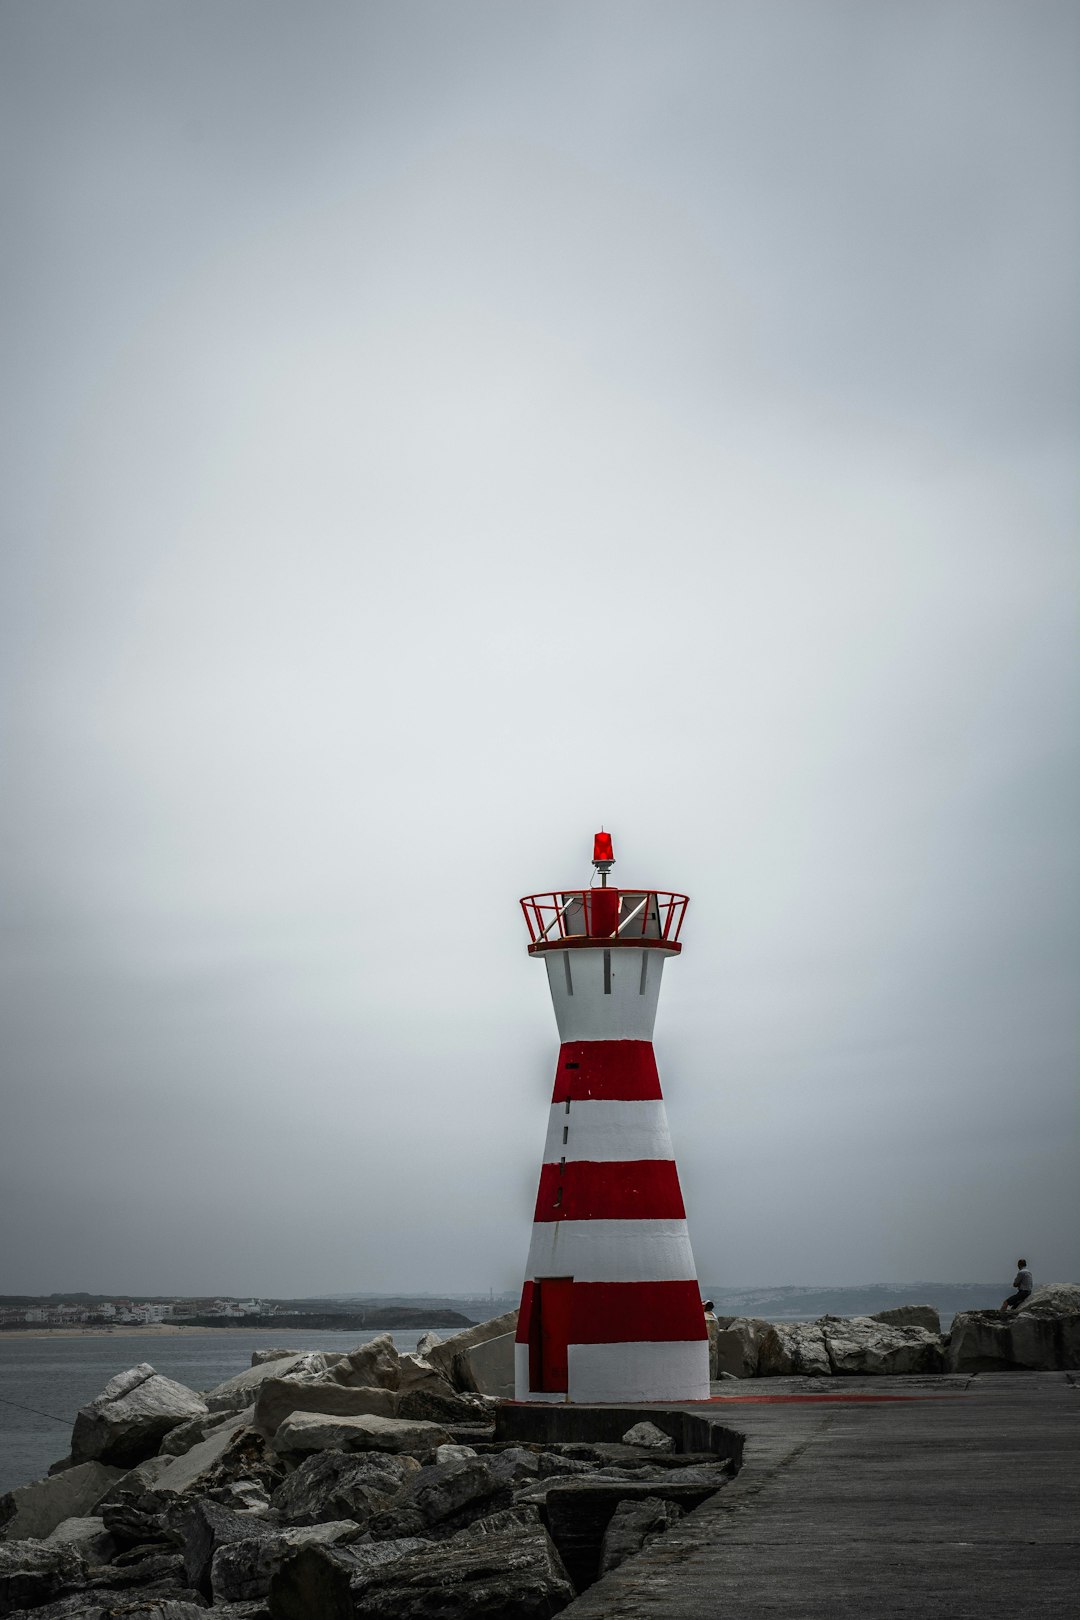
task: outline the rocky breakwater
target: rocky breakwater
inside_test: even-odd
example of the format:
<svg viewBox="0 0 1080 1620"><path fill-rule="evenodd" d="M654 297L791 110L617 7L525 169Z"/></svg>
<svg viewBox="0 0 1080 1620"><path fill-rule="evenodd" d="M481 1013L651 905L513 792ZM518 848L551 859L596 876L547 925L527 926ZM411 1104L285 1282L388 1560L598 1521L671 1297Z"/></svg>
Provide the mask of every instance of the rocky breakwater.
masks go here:
<svg viewBox="0 0 1080 1620"><path fill-rule="evenodd" d="M1080 1368L1080 1286L1054 1283L1036 1291L1019 1311L1007 1314L996 1308L957 1314L949 1334L943 1334L937 1311L929 1305L902 1306L867 1317L823 1316L812 1322L775 1324L758 1318L720 1317L712 1340L713 1379L780 1376L893 1376L1021 1370L1057 1371Z"/></svg>
<svg viewBox="0 0 1080 1620"><path fill-rule="evenodd" d="M493 1397L475 1386L504 1380L506 1321L498 1319L442 1344L429 1341L426 1355L399 1355L387 1334L340 1355L280 1350L256 1353L251 1367L213 1390L196 1394L142 1365L116 1376L76 1420L70 1453L44 1479L0 1497L0 1617L9 1620L154 1620L391 1620L493 1616L506 1620L541 1620L564 1609L577 1592L558 1541L565 1536L571 1564L581 1559L565 1487L591 1482L604 1509L597 1558L605 1571L633 1554L726 1480L729 1465L710 1456L678 1456L668 1433L641 1424L607 1445L496 1441Z"/></svg>

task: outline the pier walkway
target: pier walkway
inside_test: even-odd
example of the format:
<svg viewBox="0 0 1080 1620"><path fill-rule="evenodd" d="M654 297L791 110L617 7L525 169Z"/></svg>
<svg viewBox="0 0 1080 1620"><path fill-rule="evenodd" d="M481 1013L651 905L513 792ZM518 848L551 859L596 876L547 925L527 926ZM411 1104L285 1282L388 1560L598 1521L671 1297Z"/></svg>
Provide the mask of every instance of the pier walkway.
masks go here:
<svg viewBox="0 0 1080 1620"><path fill-rule="evenodd" d="M1080 1374L1017 1373L959 1377L839 1380L773 1379L725 1386L713 1408L747 1437L744 1466L733 1482L651 1547L593 1586L564 1612L567 1620L873 1620L999 1620L1031 1616L1046 1620L1080 1616L1080 1386Z"/></svg>

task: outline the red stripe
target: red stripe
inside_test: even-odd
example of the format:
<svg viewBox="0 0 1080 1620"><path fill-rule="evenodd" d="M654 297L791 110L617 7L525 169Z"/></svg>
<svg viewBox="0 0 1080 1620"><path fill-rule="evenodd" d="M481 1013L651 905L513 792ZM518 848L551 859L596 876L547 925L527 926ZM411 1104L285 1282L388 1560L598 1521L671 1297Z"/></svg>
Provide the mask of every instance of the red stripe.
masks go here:
<svg viewBox="0 0 1080 1620"><path fill-rule="evenodd" d="M524 1284L519 1312L515 1341L519 1343L529 1343L532 1336L531 1330L536 1291L534 1281L526 1280Z"/></svg>
<svg viewBox="0 0 1080 1620"><path fill-rule="evenodd" d="M536 1222L600 1219L683 1219L686 1215L674 1160L652 1160L599 1162L582 1160L542 1165L534 1218Z"/></svg>
<svg viewBox="0 0 1080 1620"><path fill-rule="evenodd" d="M556 1103L580 1100L654 1100L662 1097L658 1072L651 1042L627 1040L564 1043L561 1047L552 1100Z"/></svg>
<svg viewBox="0 0 1080 1620"><path fill-rule="evenodd" d="M574 1284L571 1303L570 1344L606 1344L648 1342L681 1342L707 1340L708 1335L697 1281L685 1281L612 1283L608 1282Z"/></svg>

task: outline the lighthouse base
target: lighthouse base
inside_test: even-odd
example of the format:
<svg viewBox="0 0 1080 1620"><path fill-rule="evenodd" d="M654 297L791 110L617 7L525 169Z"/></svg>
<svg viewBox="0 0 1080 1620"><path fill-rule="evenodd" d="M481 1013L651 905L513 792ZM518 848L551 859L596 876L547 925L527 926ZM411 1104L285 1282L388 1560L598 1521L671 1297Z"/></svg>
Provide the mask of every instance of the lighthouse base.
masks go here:
<svg viewBox="0 0 1080 1620"><path fill-rule="evenodd" d="M563 1391L530 1389L530 1345L520 1342L515 1345L515 1396L518 1401L597 1403L657 1402L707 1400L710 1394L709 1373L709 1347L707 1339L678 1342L623 1342L612 1344L568 1344L567 1349L567 1380Z"/></svg>

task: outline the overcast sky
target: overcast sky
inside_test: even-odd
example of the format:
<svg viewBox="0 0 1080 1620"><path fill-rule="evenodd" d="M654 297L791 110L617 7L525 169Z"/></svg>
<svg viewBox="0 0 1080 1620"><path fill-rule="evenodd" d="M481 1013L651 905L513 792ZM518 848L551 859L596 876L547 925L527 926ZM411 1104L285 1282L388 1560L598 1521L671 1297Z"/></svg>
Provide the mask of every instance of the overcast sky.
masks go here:
<svg viewBox="0 0 1080 1620"><path fill-rule="evenodd" d="M515 1289L523 1272L558 1041L542 968L527 957L519 895L588 880L592 832L614 830L618 880L689 891L684 955L666 969L656 1044L701 1278L710 1284L1010 1279L1020 1252L1040 1279L1080 1279L1076 1002L1078 982L1077 561L1078 8L1069 0L651 0L227 0L6 0L0 8L4 486L0 852L4 1080L0 1290L265 1292Z"/></svg>

